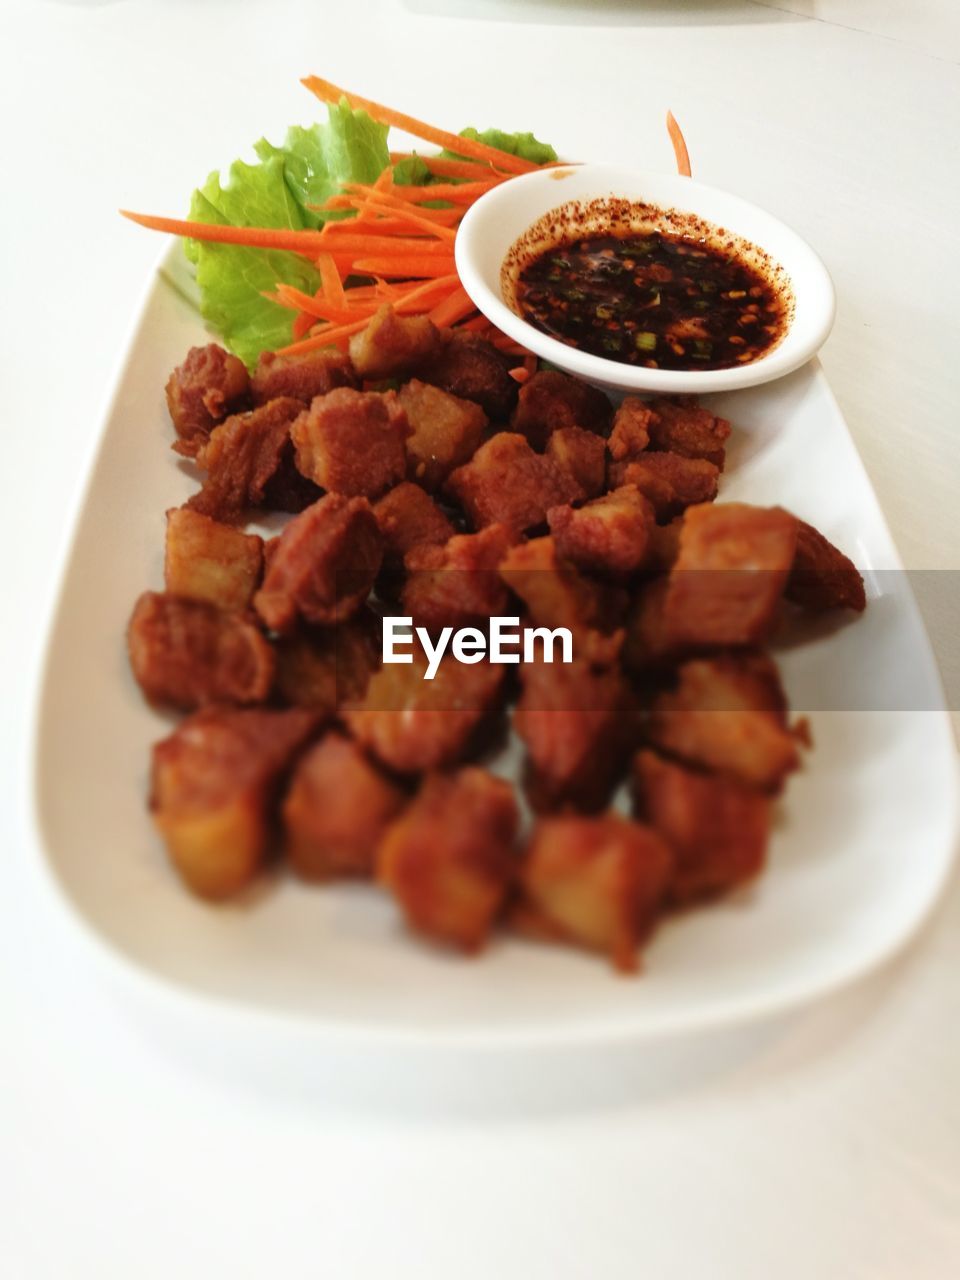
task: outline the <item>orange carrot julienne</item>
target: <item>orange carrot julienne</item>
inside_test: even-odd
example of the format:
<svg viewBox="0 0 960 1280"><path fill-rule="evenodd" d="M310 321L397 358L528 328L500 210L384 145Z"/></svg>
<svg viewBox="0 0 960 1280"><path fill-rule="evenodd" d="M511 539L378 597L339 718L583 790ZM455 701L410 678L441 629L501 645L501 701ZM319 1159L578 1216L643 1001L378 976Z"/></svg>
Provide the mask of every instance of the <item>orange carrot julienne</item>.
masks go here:
<svg viewBox="0 0 960 1280"><path fill-rule="evenodd" d="M666 125L674 151L678 173L682 176L691 177L691 169L688 149L682 132L672 112L668 110L666 117Z"/></svg>
<svg viewBox="0 0 960 1280"><path fill-rule="evenodd" d="M336 103L345 98L353 110L362 109L379 123L398 128L461 156L484 160L503 170L518 174L531 172L539 168L536 164L473 139L465 138L428 124L414 117L344 90L319 77L309 76L302 79L301 83L323 102Z"/></svg>
<svg viewBox="0 0 960 1280"><path fill-rule="evenodd" d="M521 365L508 370L509 376L515 380L518 384L522 385L528 381L531 375L525 366Z"/></svg>
<svg viewBox="0 0 960 1280"><path fill-rule="evenodd" d="M284 355L294 355L316 350L328 345L333 345L349 337L365 328L369 322L369 316L347 324L330 326L304 340L290 344L278 350L277 354Z"/></svg>
<svg viewBox="0 0 960 1280"><path fill-rule="evenodd" d="M478 179L484 174L497 179L505 176L494 172L488 163L471 160L457 160L432 154L422 155L418 153L390 152L390 158L392 163L415 159L422 161L430 171L438 176L471 179Z"/></svg>
<svg viewBox="0 0 960 1280"><path fill-rule="evenodd" d="M449 296L435 306L429 313L429 317L437 327L447 327L466 317L476 310L475 304L463 288L459 286Z"/></svg>
<svg viewBox="0 0 960 1280"><path fill-rule="evenodd" d="M354 261L353 269L357 274L368 275L378 275L398 279L409 279L414 277L433 278L453 273L455 269L454 257L418 257L414 255L398 255L394 256L380 255L367 258L361 257Z"/></svg>
<svg viewBox="0 0 960 1280"><path fill-rule="evenodd" d="M313 326L315 322L315 318L309 314L303 313L299 313L294 319L291 326L291 332L294 339L298 340L303 338Z"/></svg>
<svg viewBox="0 0 960 1280"><path fill-rule="evenodd" d="M471 203L481 195L508 180L504 177L494 177L486 181L468 181L461 183L440 183L426 186L398 185L393 190L393 194L401 199L409 201L439 200L460 203Z"/></svg>
<svg viewBox="0 0 960 1280"><path fill-rule="evenodd" d="M360 196L357 207L362 210L370 210L404 220L413 227L422 228L436 238L451 240L455 239L455 231L426 216L422 216L402 201L384 197Z"/></svg>
<svg viewBox="0 0 960 1280"><path fill-rule="evenodd" d="M323 234L325 238L320 248L338 255L350 253L400 255L407 252L421 256L450 256L452 246L427 237L407 236L388 236L355 232L351 220L337 223L329 223ZM349 230L339 230L335 228L349 228Z"/></svg>
<svg viewBox="0 0 960 1280"><path fill-rule="evenodd" d="M343 304L345 297L341 277L333 258L329 253L324 252L317 256L316 262L320 273L324 295L331 304L338 305Z"/></svg>
<svg viewBox="0 0 960 1280"><path fill-rule="evenodd" d="M322 232L276 228L239 227L141 214L120 209L122 216L147 228L203 241L232 244L248 247L280 249L297 252L309 256L328 246L321 241Z"/></svg>

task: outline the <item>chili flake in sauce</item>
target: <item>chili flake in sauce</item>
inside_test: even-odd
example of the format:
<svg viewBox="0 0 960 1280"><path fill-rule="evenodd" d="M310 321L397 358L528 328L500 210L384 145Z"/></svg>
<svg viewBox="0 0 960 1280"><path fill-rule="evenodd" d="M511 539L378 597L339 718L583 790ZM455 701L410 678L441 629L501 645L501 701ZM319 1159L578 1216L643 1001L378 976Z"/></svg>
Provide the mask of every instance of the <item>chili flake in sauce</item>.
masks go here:
<svg viewBox="0 0 960 1280"><path fill-rule="evenodd" d="M542 331L579 350L626 363L670 370L722 369L754 361L776 344L787 326L787 307L776 287L737 254L688 237L656 232L586 237L548 249L521 270L515 295L523 317Z"/></svg>

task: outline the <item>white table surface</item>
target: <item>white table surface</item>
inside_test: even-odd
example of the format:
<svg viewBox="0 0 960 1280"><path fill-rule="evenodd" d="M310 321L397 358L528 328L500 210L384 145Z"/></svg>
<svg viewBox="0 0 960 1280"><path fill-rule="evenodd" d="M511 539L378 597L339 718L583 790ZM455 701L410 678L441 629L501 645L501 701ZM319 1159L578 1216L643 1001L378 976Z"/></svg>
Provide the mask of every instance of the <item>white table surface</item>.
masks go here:
<svg viewBox="0 0 960 1280"><path fill-rule="evenodd" d="M633 5L557 6L565 25L543 25L550 5L537 4L534 22L463 21L417 13L415 3L35 3L0 3L2 359L4 609L0 749L0 1272L9 1279L151 1277L549 1278L645 1276L683 1280L938 1279L960 1273L960 894L955 887L908 954L866 985L774 1026L643 1053L570 1082L568 1104L388 1108L233 1075L229 1061L203 1066L120 1004L37 886L28 809L28 732L38 657L84 468L96 440L99 414L158 241L115 217L119 204L179 214L193 185L256 139L314 115L297 76L311 71L444 123L531 128L571 155L669 165L661 115L669 104L686 129L697 177L737 190L793 223L822 253L837 281L841 316L822 358L909 567L960 569L958 273L960 82L956 42L891 20L882 36L749 4ZM923 597L942 663L957 677L956 612L944 576Z"/></svg>

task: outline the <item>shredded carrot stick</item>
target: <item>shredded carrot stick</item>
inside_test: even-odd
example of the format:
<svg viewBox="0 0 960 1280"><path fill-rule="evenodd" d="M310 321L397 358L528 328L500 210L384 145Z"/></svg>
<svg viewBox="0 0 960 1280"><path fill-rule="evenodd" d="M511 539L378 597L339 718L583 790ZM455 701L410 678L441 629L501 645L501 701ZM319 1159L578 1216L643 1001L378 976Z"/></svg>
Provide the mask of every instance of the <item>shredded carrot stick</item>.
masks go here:
<svg viewBox="0 0 960 1280"><path fill-rule="evenodd" d="M320 247L338 255L353 253L367 254L384 253L394 256L407 252L423 257L450 256L452 246L426 237L404 236L387 236L370 233L358 233L350 220L328 224L323 233L325 239Z"/></svg>
<svg viewBox="0 0 960 1280"><path fill-rule="evenodd" d="M327 247L321 240L322 233L317 231L268 228L240 227L141 214L125 210L120 210L121 215L147 228L204 241L224 243L252 247L289 250L310 256Z"/></svg>
<svg viewBox="0 0 960 1280"><path fill-rule="evenodd" d="M316 263L320 273L323 291L326 298L332 305L339 305L344 302L345 296L341 277L333 258L329 253L324 252L317 256Z"/></svg>
<svg viewBox="0 0 960 1280"><path fill-rule="evenodd" d="M361 216L351 222L350 226L355 227L363 221L376 222L389 216L365 204L366 196L360 195L342 194L330 197L322 206L307 206L322 211L343 210L348 209L357 210ZM428 208L421 205L409 205L399 202L395 205L390 205L390 210L397 213L413 209L420 217L442 226L453 226L462 218L464 210L460 208L444 208L440 209ZM363 213L367 213L367 219L362 218ZM381 204L379 196L376 203Z"/></svg>
<svg viewBox="0 0 960 1280"><path fill-rule="evenodd" d="M309 76L302 79L301 83L323 102L336 103L345 98L353 110L362 109L379 123L395 127L453 152L457 155L486 161L505 171L517 174L531 172L539 168L536 164L478 141L460 136L430 125L411 116L344 90L319 77Z"/></svg>
<svg viewBox="0 0 960 1280"><path fill-rule="evenodd" d="M457 274L453 273L423 282L413 282L414 287L410 288L398 299L393 303L395 312L404 313L420 308L425 301L442 296L445 292L449 293L458 287L459 281Z"/></svg>
<svg viewBox="0 0 960 1280"><path fill-rule="evenodd" d="M337 306L326 303L322 298L309 296L296 289L281 284L277 286L275 296L264 294L270 300L311 316L314 321L321 320L337 324L348 323L366 316L371 318L380 303L377 299L349 306Z"/></svg>
<svg viewBox="0 0 960 1280"><path fill-rule="evenodd" d="M297 340L302 339L309 331L315 322L315 318L309 314L303 313L299 313L294 319L291 326L291 332L294 339Z"/></svg>
<svg viewBox="0 0 960 1280"><path fill-rule="evenodd" d="M286 346L278 350L277 354L285 355L300 354L338 343L365 328L369 322L369 316L347 324L329 326L306 339Z"/></svg>
<svg viewBox="0 0 960 1280"><path fill-rule="evenodd" d="M442 177L476 179L486 175L500 179L503 175L494 173L489 164L471 160L457 160L437 155L406 152L390 152L391 163L398 163L405 160L417 159L423 162L430 172Z"/></svg>
<svg viewBox="0 0 960 1280"><path fill-rule="evenodd" d="M415 277L434 278L455 272L455 264L452 256L442 257L418 257L414 255L399 255L393 256L379 255L370 258L361 257L354 261L352 270L358 274L367 275L377 275L399 279L409 279Z"/></svg>
<svg viewBox="0 0 960 1280"><path fill-rule="evenodd" d="M415 212L402 201L385 196L376 197L363 195L357 205L360 210L367 209L390 215L394 218L401 218L412 226L424 229L432 236L453 242L456 233L453 229L440 225L437 221Z"/></svg>
<svg viewBox="0 0 960 1280"><path fill-rule="evenodd" d="M682 176L691 177L691 169L688 149L682 132L672 112L668 110L666 117L666 125L674 151L678 173Z"/></svg>
<svg viewBox="0 0 960 1280"><path fill-rule="evenodd" d="M524 365L522 365L508 370L509 376L515 380L518 384L522 385L529 380L530 374Z"/></svg>
<svg viewBox="0 0 960 1280"><path fill-rule="evenodd" d="M471 203L480 196L508 179L498 176L486 181L469 181L457 184L445 183L423 186L399 185L394 188L394 194L401 199L410 201L439 200L457 203Z"/></svg>
<svg viewBox="0 0 960 1280"><path fill-rule="evenodd" d="M447 327L468 316L476 310L476 306L463 288L459 286L449 296L435 306L429 313L429 317L437 327Z"/></svg>

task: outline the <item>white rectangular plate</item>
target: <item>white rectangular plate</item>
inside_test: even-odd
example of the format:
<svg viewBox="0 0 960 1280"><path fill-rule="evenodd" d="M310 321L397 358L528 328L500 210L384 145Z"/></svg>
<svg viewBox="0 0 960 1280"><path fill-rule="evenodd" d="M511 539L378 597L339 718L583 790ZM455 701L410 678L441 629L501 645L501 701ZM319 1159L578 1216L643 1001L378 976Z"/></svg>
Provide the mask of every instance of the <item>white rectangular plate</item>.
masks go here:
<svg viewBox="0 0 960 1280"><path fill-rule="evenodd" d="M309 887L280 872L242 904L213 908L190 897L172 872L145 809L150 744L174 723L146 706L128 670L123 636L132 604L142 589L161 587L164 511L184 500L195 486L169 447L172 435L163 400L164 381L192 344L208 341L194 311L161 274L150 289L106 422L63 577L37 712L36 794L43 867L89 935L147 991L164 986L206 1013L251 1016L261 1036L292 1023L299 1035L357 1043L500 1047L604 1042L721 1025L783 1010L835 989L888 958L918 926L945 882L955 845L957 787L954 746L933 659L908 585L900 567L888 530L825 378L815 363L781 381L711 401L736 425L721 498L784 505L822 529L865 569L871 602L865 615L779 657L794 708L885 707L882 689L897 689L896 710L811 710L815 749L779 807L769 869L749 892L664 923L646 954L642 976L624 980L593 956L504 937L476 961L441 953L404 934L391 901L366 886ZM176 272L176 245L167 263Z"/></svg>

